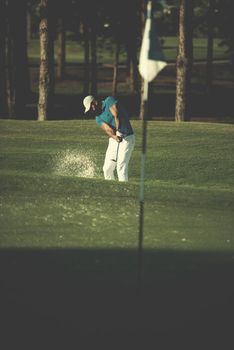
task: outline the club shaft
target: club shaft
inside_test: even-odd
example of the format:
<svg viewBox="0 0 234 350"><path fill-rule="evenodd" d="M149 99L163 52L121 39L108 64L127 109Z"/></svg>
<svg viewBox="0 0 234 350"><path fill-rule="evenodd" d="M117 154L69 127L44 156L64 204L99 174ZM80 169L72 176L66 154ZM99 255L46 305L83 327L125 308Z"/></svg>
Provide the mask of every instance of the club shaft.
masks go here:
<svg viewBox="0 0 234 350"><path fill-rule="evenodd" d="M120 143L118 141L116 152L116 156L115 160L117 163L118 157L118 155Z"/></svg>

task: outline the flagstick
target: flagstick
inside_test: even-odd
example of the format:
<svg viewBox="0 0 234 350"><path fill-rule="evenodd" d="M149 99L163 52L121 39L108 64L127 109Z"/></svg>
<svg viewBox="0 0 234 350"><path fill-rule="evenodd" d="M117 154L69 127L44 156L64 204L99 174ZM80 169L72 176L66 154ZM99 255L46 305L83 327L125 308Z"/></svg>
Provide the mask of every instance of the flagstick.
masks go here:
<svg viewBox="0 0 234 350"><path fill-rule="evenodd" d="M147 15L143 37L141 47L139 59L139 71L141 75L144 80L144 95L143 99L144 103L144 115L142 119L142 144L141 167L140 187L139 204L140 209L139 216L139 228L138 251L138 284L140 292L142 288L143 256L143 250L144 228L144 189L145 167L146 151L147 129L148 100L148 85L166 65L161 51L160 44L156 34L155 21L152 15L152 1L148 1L147 10Z"/></svg>
<svg viewBox="0 0 234 350"><path fill-rule="evenodd" d="M145 79L144 82L144 98L143 96L144 104L144 115L142 121L142 143L141 166L140 186L139 205L139 229L138 252L138 286L140 291L141 291L142 283L142 267L143 249L144 227L144 190L145 170L146 150L147 128L148 101L148 83Z"/></svg>

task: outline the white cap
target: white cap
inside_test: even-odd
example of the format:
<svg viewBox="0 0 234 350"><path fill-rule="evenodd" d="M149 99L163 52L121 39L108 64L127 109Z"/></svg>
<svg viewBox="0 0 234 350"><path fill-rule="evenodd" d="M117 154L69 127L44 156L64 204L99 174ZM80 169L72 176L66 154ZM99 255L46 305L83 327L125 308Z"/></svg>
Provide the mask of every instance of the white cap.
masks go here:
<svg viewBox="0 0 234 350"><path fill-rule="evenodd" d="M93 96L89 95L90 96L86 96L83 101L83 104L85 108L85 113L89 111L91 106L92 101L96 100L95 99Z"/></svg>

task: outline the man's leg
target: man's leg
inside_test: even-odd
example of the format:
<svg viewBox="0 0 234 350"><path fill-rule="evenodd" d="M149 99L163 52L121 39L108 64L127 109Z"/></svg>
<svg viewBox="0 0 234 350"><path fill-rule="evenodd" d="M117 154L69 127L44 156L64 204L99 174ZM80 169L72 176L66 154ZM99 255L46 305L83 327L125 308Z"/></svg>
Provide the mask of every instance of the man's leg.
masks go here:
<svg viewBox="0 0 234 350"><path fill-rule="evenodd" d="M116 151L118 143L113 138L109 138L109 142L105 157L104 166L103 165L104 178L107 180L115 180L114 172L116 167L116 162L112 160L115 159L116 155Z"/></svg>
<svg viewBox="0 0 234 350"><path fill-rule="evenodd" d="M119 181L128 181L128 166L131 155L134 148L135 142L135 136L133 135L129 135L131 136L127 136L120 144L118 155L117 164L117 172Z"/></svg>

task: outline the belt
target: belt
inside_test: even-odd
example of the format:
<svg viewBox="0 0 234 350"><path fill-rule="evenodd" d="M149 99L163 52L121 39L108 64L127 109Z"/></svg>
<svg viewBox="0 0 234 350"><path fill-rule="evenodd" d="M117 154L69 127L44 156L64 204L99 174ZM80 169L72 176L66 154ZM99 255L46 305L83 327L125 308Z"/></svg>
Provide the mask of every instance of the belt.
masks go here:
<svg viewBox="0 0 234 350"><path fill-rule="evenodd" d="M128 136L133 135L133 132L125 134L123 132L123 136L124 138Z"/></svg>

